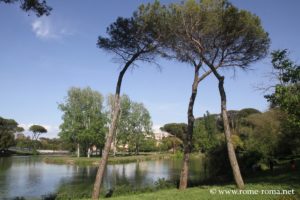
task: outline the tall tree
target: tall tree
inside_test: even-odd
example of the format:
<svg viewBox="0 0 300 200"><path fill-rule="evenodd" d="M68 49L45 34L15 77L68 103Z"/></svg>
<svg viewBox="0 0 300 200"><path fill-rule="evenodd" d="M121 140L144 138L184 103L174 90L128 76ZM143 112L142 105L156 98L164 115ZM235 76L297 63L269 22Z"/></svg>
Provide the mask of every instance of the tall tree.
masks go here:
<svg viewBox="0 0 300 200"><path fill-rule="evenodd" d="M68 95L64 103L59 104L59 108L63 113L63 117L62 115L63 122L60 126L61 130L59 134L62 139L73 144L77 145L77 156L80 157L80 147L86 155L88 149L94 145L101 150L103 148L105 139L106 123L107 122L105 113L103 111L103 97L99 92L95 91L88 87L82 89L73 87L68 91Z"/></svg>
<svg viewBox="0 0 300 200"><path fill-rule="evenodd" d="M107 34L110 36L107 38L100 36L97 43L98 47L107 51L115 54L117 59L124 64L119 74L116 87L112 112L109 130L104 149L102 158L99 163L99 166L96 177L92 197L94 199L98 199L101 185L108 158L110 148L116 131L118 118L120 113L120 96L122 81L125 74L129 67L133 66L138 61L152 62L159 46L157 40L160 36L160 32L152 29L164 26L159 25L160 21L155 20L156 18L157 12L161 7L157 1L154 5L141 6L136 13L135 12L131 18L119 18L107 28Z"/></svg>
<svg viewBox="0 0 300 200"><path fill-rule="evenodd" d="M0 0L0 4L2 2L8 4L16 3L16 2L20 3L20 7L23 11L27 12L31 11L35 13L37 17L42 17L40 16L46 15L46 16L50 15L50 13L52 9L50 6L48 6L46 1L44 0L43 1L37 0Z"/></svg>
<svg viewBox="0 0 300 200"><path fill-rule="evenodd" d="M180 183L179 188L183 189L187 188L189 165L189 159L192 148L193 133L195 118L193 112L195 102L199 83L205 79L212 71L210 70L205 70L205 67L201 58L197 53L191 44L190 37L187 33L189 31L194 31L186 29L193 28L194 24L188 27L186 22L193 18L193 15L198 11L194 9L193 2L195 5L195 2L188 1L182 5L175 4L171 4L167 10L167 14L159 16L159 20L164 21L166 28L162 29L163 33L159 41L161 42L165 50L164 56L168 58L174 58L180 62L186 63L194 67L194 74L192 82L191 93L188 106L187 113L188 124L187 125L187 131L183 138L184 144L184 151L183 164L180 177Z"/></svg>
<svg viewBox="0 0 300 200"><path fill-rule="evenodd" d="M256 61L265 56L269 45L269 40L268 35L261 26L259 18L244 10L239 10L225 0L204 0L197 2L194 0L189 0L181 4L171 4L168 9L167 16L165 20L167 25L166 31L161 41L167 48L171 50L171 56L166 56L176 58L178 61L190 63L194 68L194 76L188 110L188 130L185 138L183 167L181 172L180 185L180 189L184 189L187 185L188 173L189 155L192 149L192 137L195 118L193 114L193 109L197 93L198 84L212 72L219 80L219 87L222 105L222 116L225 129L225 133L231 165L234 172L234 177L239 188L243 188L244 184L240 172L231 140L231 136L226 107L226 97L223 85L224 81L224 77L219 74L218 68L225 67L239 67L244 69L252 62ZM201 75L201 68L204 71Z"/></svg>
<svg viewBox="0 0 300 200"><path fill-rule="evenodd" d="M190 0L183 5L183 8L186 8L188 12L186 14L184 9L179 9L179 14L188 44L198 57L213 73L218 80L219 84L219 91L221 99L221 114L224 126L224 132L226 140L228 154L234 177L236 183L239 188L244 188L244 183L240 171L231 139L231 132L227 113L226 102L226 95L224 87L224 79L226 78L219 73L218 68L231 67L238 67L242 69L246 69L250 63L257 61L265 56L269 47L269 39L268 35L261 26L260 19L256 16L247 11L238 9L225 0L203 0L198 3L194 0Z"/></svg>

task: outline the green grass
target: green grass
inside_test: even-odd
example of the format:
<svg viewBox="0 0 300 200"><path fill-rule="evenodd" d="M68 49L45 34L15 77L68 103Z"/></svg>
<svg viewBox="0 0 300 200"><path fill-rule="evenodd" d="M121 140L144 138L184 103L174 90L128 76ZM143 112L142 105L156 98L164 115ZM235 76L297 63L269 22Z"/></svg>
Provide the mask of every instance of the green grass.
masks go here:
<svg viewBox="0 0 300 200"><path fill-rule="evenodd" d="M255 195L245 194L235 194L237 195L229 194L219 194L219 192L226 191L236 190L233 185L228 185L224 186L204 186L191 188L183 191L176 190L178 189L162 190L157 192L141 194L128 196L123 196L112 198L110 199L127 200L133 200L137 199L150 200L155 200L153 199L160 200L166 199L175 200L190 200L197 199L210 200L208 199L215 200L246 200L263 199L267 200L268 199L296 199L296 195L267 195L259 194ZM258 184L248 184L244 191L253 191L257 190L259 193L263 190L275 190L290 189L283 186L277 186L270 184L266 185Z"/></svg>
<svg viewBox="0 0 300 200"><path fill-rule="evenodd" d="M237 191L234 185L216 186L204 186L191 188L181 191L177 189L172 189L162 190L154 192L131 195L127 195L109 198L112 200L141 200L139 199L146 200L295 200L299 199L299 192L295 195L291 195L261 194L262 190L290 190L291 188L285 185L261 184L247 184L244 192L254 191L258 191L259 194L235 194L237 195L231 194L220 194L220 192L225 191L233 191L231 190Z"/></svg>
<svg viewBox="0 0 300 200"><path fill-rule="evenodd" d="M164 153L166 154L154 153L150 153L152 154L133 155L119 156L113 157L109 157L108 162L110 164L131 163L129 162L145 161L149 160L166 159L176 158L179 156L176 154L170 154ZM59 164L80 165L98 165L101 158L97 157L93 157L89 158L85 157L80 157L80 158L69 156L51 156L43 158L44 162L54 164ZM194 157L200 156L202 155L196 154L191 155Z"/></svg>

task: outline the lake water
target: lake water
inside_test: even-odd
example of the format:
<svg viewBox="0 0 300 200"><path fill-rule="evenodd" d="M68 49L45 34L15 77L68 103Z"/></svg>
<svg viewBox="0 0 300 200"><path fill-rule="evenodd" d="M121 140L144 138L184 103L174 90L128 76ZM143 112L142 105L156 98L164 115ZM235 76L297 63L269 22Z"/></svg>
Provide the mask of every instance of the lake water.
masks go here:
<svg viewBox="0 0 300 200"><path fill-rule="evenodd" d="M53 193L63 190L63 191L72 193L76 190L89 190L92 188L96 173L96 166L82 166L62 165L50 164L44 163L40 157L20 156L16 156L14 157L0 158L0 199L10 199L16 197L24 197L30 199L39 198L43 195ZM123 164L114 164L108 165L104 179L104 191L115 187L124 185L138 188L152 186L160 179L164 179L174 182L179 181L182 159L170 159L168 160L159 160L138 162ZM193 159L190 164L190 171L189 178L194 181L199 181L204 180L203 165L200 159Z"/></svg>

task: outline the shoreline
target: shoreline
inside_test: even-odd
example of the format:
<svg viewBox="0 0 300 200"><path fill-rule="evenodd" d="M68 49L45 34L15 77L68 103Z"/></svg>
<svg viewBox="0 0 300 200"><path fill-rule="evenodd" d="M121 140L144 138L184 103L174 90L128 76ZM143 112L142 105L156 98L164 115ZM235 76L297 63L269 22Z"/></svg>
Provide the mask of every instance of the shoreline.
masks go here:
<svg viewBox="0 0 300 200"><path fill-rule="evenodd" d="M182 157L181 155L175 154L162 154L156 153L154 154L130 155L122 156L118 156L112 157L111 155L108 159L108 164L118 164L136 162L153 160L168 159L181 159ZM94 165L92 166L98 165L100 160L101 160L101 157L90 157L92 158L83 157L63 156L56 156L52 155L54 156L47 156L43 158L43 161L48 164L57 164L78 165ZM192 154L191 157L194 158L199 158L203 157L203 154Z"/></svg>

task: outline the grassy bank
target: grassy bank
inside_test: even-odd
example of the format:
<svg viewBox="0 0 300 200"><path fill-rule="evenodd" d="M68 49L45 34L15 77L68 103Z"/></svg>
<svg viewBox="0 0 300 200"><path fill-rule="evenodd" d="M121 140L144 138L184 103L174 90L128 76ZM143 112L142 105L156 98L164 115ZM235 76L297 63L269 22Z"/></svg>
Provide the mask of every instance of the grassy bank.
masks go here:
<svg viewBox="0 0 300 200"><path fill-rule="evenodd" d="M156 192L131 195L115 197L111 198L113 200L137 200L141 199L146 200L181 200L185 199L188 200L196 200L200 199L207 200L264 200L272 200L270 199L279 200L293 200L299 199L299 189L297 194L291 195L261 194L269 192L268 193L274 190L275 191L291 190L292 188L286 185L262 184L247 184L245 190L239 194L232 194L234 192L239 192L233 185L217 186L205 186L190 188L186 190L182 191L175 189L161 190ZM257 190L257 194L248 194L251 193L255 193ZM226 191L231 194L226 194L225 191Z"/></svg>
<svg viewBox="0 0 300 200"><path fill-rule="evenodd" d="M184 199L189 200L196 200L200 199L207 200L260 200L295 200L300 199L300 172L299 168L293 171L290 167L288 162L281 162L281 164L276 167L272 173L270 170L252 172L248 174L244 175L246 186L245 190L241 191L237 190L233 182L226 182L223 184L217 181L209 184L201 184L197 187L193 187L183 191L179 191L174 184L167 184L163 181L158 184L154 184L153 187L138 189L133 188L128 185L120 185L115 187L111 193L111 200L135 200L139 199L148 200L162 200L166 199L175 200L180 200ZM67 186L58 192L58 199L78 199L91 196L92 186L86 184L75 189L72 186L71 189ZM109 192L107 191L102 191L102 197ZM300 166L300 159L296 160L298 166Z"/></svg>
<svg viewBox="0 0 300 200"><path fill-rule="evenodd" d="M109 157L108 162L110 164L127 163L141 161L153 160L162 159L180 158L181 154L170 154L150 153L152 154L132 155L119 156L113 157ZM82 157L79 158L70 156L51 156L43 158L44 162L54 164L59 164L80 165L98 165L100 158L98 157L94 157L90 158ZM199 154L194 154L193 157L202 156Z"/></svg>

